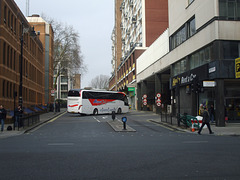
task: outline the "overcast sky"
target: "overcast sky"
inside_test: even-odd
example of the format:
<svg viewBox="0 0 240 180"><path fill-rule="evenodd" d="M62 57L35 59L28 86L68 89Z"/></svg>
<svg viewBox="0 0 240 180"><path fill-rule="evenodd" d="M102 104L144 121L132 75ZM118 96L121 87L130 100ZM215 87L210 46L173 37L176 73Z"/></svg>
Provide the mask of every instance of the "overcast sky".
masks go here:
<svg viewBox="0 0 240 180"><path fill-rule="evenodd" d="M97 76L101 74L110 76L111 70L111 61L112 57L111 50L111 34L113 29L114 23L114 0L40 0L29 0L29 15L36 14L42 15L43 14L48 17L52 18L60 22L66 23L69 25L73 26L75 30L79 32L80 38L80 44L82 53L84 57L84 61L88 68L87 74L83 75L82 80L82 88L88 86L92 79ZM24 15L26 15L26 0L15 0L15 1L21 10Z"/></svg>

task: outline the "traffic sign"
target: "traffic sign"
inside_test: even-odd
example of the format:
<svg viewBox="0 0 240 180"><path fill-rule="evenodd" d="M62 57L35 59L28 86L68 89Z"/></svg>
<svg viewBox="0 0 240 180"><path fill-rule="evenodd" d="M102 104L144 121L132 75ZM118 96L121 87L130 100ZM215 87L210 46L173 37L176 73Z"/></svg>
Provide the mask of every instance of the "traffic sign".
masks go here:
<svg viewBox="0 0 240 180"><path fill-rule="evenodd" d="M122 122L126 122L127 121L127 117L122 117Z"/></svg>
<svg viewBox="0 0 240 180"><path fill-rule="evenodd" d="M51 96L55 96L55 90L51 90Z"/></svg>

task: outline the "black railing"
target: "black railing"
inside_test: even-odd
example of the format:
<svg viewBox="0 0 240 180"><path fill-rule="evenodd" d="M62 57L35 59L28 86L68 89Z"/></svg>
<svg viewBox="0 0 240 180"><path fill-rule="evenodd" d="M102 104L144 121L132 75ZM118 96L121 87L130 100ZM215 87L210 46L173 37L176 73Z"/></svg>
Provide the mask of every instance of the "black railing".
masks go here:
<svg viewBox="0 0 240 180"><path fill-rule="evenodd" d="M32 126L40 122L40 114L38 113L34 113L32 114L23 114L22 117L20 117L17 123L15 122L14 124L15 128L13 129L18 128L19 131L19 128L23 128L24 130L24 128Z"/></svg>

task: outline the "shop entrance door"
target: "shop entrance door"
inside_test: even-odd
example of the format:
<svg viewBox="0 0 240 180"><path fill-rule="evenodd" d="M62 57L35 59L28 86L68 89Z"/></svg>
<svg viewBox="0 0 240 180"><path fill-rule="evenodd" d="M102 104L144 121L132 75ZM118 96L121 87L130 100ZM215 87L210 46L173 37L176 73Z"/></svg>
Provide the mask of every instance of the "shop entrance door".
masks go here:
<svg viewBox="0 0 240 180"><path fill-rule="evenodd" d="M225 104L226 110L226 114L228 118L228 121L231 122L238 122L239 124L240 120L240 97L230 97L225 99L226 105Z"/></svg>

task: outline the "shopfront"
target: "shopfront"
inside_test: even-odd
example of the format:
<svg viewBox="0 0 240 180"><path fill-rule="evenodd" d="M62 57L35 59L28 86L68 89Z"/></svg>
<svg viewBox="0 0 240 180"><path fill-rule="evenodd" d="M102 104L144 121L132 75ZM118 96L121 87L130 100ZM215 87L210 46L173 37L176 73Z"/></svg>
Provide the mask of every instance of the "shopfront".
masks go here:
<svg viewBox="0 0 240 180"><path fill-rule="evenodd" d="M214 106L214 120L217 126L225 126L225 121L227 118L229 123L240 122L240 79L235 79L234 68L234 61L215 61L192 70L181 74L172 78L171 79L170 87L171 87L173 98L172 104L175 108L175 112L182 114L186 113L190 114L194 116L198 115L200 103L207 107ZM178 94L180 97L179 99Z"/></svg>
<svg viewBox="0 0 240 180"><path fill-rule="evenodd" d="M229 123L234 122L232 123L238 122L239 124L240 120L240 84L239 80L232 80L230 81L225 81L226 90L225 88L225 90L226 94L224 102L225 102L225 106L226 110L225 109L226 116L228 120Z"/></svg>
<svg viewBox="0 0 240 180"><path fill-rule="evenodd" d="M128 96L129 104L129 108L135 110L136 109L135 104L135 87L128 87Z"/></svg>

